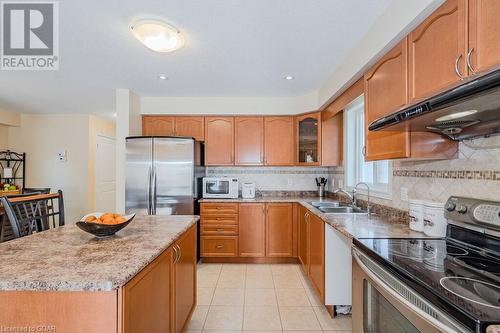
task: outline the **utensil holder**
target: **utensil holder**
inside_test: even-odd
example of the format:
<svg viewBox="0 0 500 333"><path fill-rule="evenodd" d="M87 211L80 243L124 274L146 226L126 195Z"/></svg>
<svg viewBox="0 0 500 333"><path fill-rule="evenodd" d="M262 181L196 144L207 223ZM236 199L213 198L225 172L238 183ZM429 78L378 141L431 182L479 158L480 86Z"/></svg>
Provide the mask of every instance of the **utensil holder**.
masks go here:
<svg viewBox="0 0 500 333"><path fill-rule="evenodd" d="M321 185L319 185L318 188L318 196L320 197L324 197L325 189L325 185L323 184Z"/></svg>

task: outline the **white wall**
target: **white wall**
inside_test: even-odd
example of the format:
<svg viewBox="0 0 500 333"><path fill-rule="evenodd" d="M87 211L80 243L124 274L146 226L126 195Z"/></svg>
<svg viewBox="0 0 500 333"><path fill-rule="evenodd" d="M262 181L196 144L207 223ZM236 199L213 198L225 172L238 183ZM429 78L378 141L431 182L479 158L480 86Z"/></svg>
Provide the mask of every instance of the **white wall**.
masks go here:
<svg viewBox="0 0 500 333"><path fill-rule="evenodd" d="M126 144L125 137L132 136L141 135L142 131L141 114L141 106L140 97L136 94L128 89L116 89L115 95L116 119L116 211L120 213L125 213L125 175L126 153Z"/></svg>
<svg viewBox="0 0 500 333"><path fill-rule="evenodd" d="M21 127L9 127L9 145L11 150L19 152L26 152L26 187L50 187L53 191L61 189L64 195L66 216L67 223L73 223L87 212L87 199L88 183L87 179L88 167L89 121L89 115L48 115L22 114L21 119ZM67 154L67 162L58 161L57 152L65 150Z"/></svg>
<svg viewBox="0 0 500 333"><path fill-rule="evenodd" d="M9 127L5 125L1 125L0 123L0 151L7 150L8 148L8 131Z"/></svg>
<svg viewBox="0 0 500 333"><path fill-rule="evenodd" d="M312 93L294 97L141 97L141 112L144 114L296 114L308 111L313 111L317 109L317 97L316 93Z"/></svg>

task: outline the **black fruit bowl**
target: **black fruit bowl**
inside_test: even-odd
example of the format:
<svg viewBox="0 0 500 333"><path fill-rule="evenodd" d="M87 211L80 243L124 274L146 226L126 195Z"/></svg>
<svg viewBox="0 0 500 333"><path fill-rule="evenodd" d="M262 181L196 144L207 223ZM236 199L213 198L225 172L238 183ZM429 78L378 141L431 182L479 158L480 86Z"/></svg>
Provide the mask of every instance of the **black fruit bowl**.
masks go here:
<svg viewBox="0 0 500 333"><path fill-rule="evenodd" d="M117 232L127 226L134 218L136 214L132 214L134 215L124 217L128 219L124 222L119 224L107 225L108 224L95 223L80 221L76 222L76 224L80 229L93 235L99 238L107 237L112 236Z"/></svg>

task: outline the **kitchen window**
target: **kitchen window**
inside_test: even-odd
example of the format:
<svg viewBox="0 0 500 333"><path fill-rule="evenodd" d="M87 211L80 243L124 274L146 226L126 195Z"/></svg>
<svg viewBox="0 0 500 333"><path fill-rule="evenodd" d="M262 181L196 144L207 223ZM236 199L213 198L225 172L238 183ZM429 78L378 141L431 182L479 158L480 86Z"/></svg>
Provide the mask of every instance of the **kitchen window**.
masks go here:
<svg viewBox="0 0 500 333"><path fill-rule="evenodd" d="M364 104L364 97L362 94L345 108L344 115L344 136L345 184L350 190L359 182L364 182L368 184L373 195L384 198L391 199L391 180L390 173L392 172L391 163L388 161L365 162L364 155L365 141ZM359 187L360 192L365 193L365 187Z"/></svg>

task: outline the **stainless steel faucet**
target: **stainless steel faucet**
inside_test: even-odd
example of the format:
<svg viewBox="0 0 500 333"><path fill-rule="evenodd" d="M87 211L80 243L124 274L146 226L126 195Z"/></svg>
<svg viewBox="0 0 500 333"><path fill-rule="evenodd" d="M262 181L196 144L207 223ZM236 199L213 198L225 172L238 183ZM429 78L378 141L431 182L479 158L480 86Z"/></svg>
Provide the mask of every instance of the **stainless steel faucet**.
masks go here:
<svg viewBox="0 0 500 333"><path fill-rule="evenodd" d="M357 206L357 201L355 197L356 197L357 189L359 185L363 185L366 187L367 191L367 211L368 215L371 215L370 195L370 188L368 184L364 182L360 182L356 184L353 190L353 204L356 208Z"/></svg>
<svg viewBox="0 0 500 333"><path fill-rule="evenodd" d="M369 216L371 215L370 194L370 188L368 184L364 182L360 182L358 183L357 183L352 191L352 194L350 193L346 190L342 189L338 189L333 191L334 194L342 194L347 197L351 200L351 205L354 207L359 208L357 205L357 201L356 197L357 191L358 186L363 185L367 188L367 198L368 196L367 203L367 212Z"/></svg>
<svg viewBox="0 0 500 333"><path fill-rule="evenodd" d="M339 194L339 193L344 195L350 199L351 201L351 205L353 205L354 207L355 200L354 198L355 192L354 190L352 194L347 191L343 189L340 188L333 191L333 194Z"/></svg>

